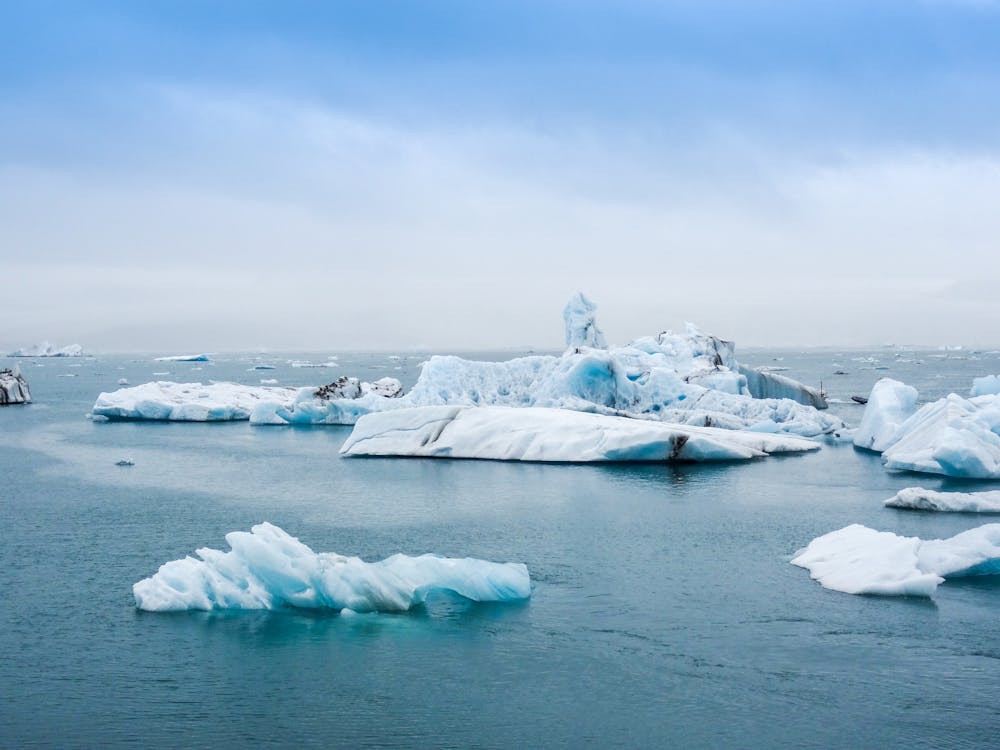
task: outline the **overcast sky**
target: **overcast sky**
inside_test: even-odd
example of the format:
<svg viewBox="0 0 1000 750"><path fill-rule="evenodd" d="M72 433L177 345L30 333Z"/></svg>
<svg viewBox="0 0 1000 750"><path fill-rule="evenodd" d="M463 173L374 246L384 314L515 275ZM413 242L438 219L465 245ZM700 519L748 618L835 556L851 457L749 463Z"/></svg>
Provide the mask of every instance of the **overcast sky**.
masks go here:
<svg viewBox="0 0 1000 750"><path fill-rule="evenodd" d="M745 345L1000 344L1000 5L986 0L658 2L427 1L33 2L0 5L0 250L3 321L0 351L38 342L79 343L89 350L434 349L562 346L562 304L578 288L598 303L600 324L614 343L691 322Z"/></svg>

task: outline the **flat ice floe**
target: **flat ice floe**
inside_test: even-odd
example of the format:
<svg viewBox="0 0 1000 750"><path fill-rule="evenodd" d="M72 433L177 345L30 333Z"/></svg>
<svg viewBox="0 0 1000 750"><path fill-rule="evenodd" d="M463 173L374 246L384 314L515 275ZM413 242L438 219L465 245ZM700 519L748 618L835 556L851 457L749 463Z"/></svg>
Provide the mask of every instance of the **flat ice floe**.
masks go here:
<svg viewBox="0 0 1000 750"><path fill-rule="evenodd" d="M251 532L231 532L225 537L232 550L225 552L208 548L197 550L198 559L190 556L161 565L157 573L132 586L137 608L152 611L207 610L270 610L288 607L362 611L404 612L424 602L432 592L450 592L478 602L518 601L531 597L530 576L525 565L517 563L497 563L471 558L447 558L428 554L414 557L398 554L372 564L355 557L316 552L275 525L266 522L252 527Z"/></svg>
<svg viewBox="0 0 1000 750"><path fill-rule="evenodd" d="M1000 574L1000 524L987 524L943 540L925 540L915 537L902 537L889 532L880 532L857 523L815 539L792 559L792 564L808 569L812 578L828 589L854 594L930 596L945 579L967 576Z"/></svg>
<svg viewBox="0 0 1000 750"><path fill-rule="evenodd" d="M207 354L188 354L186 355L176 355L156 357L154 361L165 362L205 362L210 361L210 356Z"/></svg>
<svg viewBox="0 0 1000 750"><path fill-rule="evenodd" d="M967 493L961 492L944 492L928 490L918 487L901 489L895 496L884 502L886 506L895 508L928 511L959 512L1000 513L1000 491L988 491Z"/></svg>
<svg viewBox="0 0 1000 750"><path fill-rule="evenodd" d="M339 452L346 456L410 456L550 462L679 461L744 460L774 453L808 451L819 447L815 441L790 435L689 426L547 408L431 406L369 414L361 418Z"/></svg>
<svg viewBox="0 0 1000 750"><path fill-rule="evenodd" d="M250 386L224 382L207 384L156 381L99 395L92 409L92 415L114 420L223 421L248 419L255 406L262 401L291 403L299 390L295 388Z"/></svg>

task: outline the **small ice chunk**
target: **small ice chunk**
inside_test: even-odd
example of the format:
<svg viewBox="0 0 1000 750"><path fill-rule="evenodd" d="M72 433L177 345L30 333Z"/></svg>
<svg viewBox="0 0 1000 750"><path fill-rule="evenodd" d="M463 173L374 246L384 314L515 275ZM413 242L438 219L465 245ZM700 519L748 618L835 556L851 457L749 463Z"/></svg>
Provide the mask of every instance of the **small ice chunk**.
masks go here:
<svg viewBox="0 0 1000 750"><path fill-rule="evenodd" d="M887 507L916 510L954 512L1000 513L1000 490L964 493L962 492L944 492L928 490L918 487L910 487L899 491L895 496L884 502Z"/></svg>

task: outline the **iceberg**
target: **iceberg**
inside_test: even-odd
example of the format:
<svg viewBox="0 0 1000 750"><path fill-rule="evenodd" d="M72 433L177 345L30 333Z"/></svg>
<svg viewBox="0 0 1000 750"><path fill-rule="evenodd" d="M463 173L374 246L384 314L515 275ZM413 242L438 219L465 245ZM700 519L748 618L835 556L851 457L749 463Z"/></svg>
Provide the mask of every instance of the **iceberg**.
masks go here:
<svg viewBox="0 0 1000 750"><path fill-rule="evenodd" d="M565 326L565 339L567 347L585 347L605 349L607 345L603 334L597 326L596 319L596 305L587 298L580 292L576 292L569 300L563 311Z"/></svg>
<svg viewBox="0 0 1000 750"><path fill-rule="evenodd" d="M7 356L12 357L79 357L84 356L83 350L81 346L77 344L69 345L61 348L55 347L46 341L31 347L23 348L9 353Z"/></svg>
<svg viewBox="0 0 1000 750"><path fill-rule="evenodd" d="M211 360L208 354L190 354L188 355L175 355L158 357L153 361L166 362L206 362Z"/></svg>
<svg viewBox="0 0 1000 750"><path fill-rule="evenodd" d="M958 512L1000 513L1000 491L966 492L944 492L928 490L918 487L901 489L895 496L885 501L884 506L905 509L931 511Z"/></svg>
<svg viewBox="0 0 1000 750"><path fill-rule="evenodd" d="M342 376L324 387L299 389L291 402L277 400L263 401L255 405L249 417L250 424L261 425L311 424L354 424L362 415L391 408L389 401L400 400L403 394L403 387L398 379L386 377L370 383L361 381L355 377Z"/></svg>
<svg viewBox="0 0 1000 750"><path fill-rule="evenodd" d="M973 384L970 390L970 397L974 397L988 395L995 395L1000 394L1000 376L996 375L989 375L973 379Z"/></svg>
<svg viewBox="0 0 1000 750"><path fill-rule="evenodd" d="M339 452L345 456L406 456L548 462L677 461L717 461L744 460L781 452L811 451L819 447L814 440L787 435L668 424L662 422L539 407L503 407L427 406L368 414L360 418Z"/></svg>
<svg viewBox="0 0 1000 750"><path fill-rule="evenodd" d="M21 372L19 367L0 369L0 406L31 403L31 397L28 384Z"/></svg>
<svg viewBox="0 0 1000 750"><path fill-rule="evenodd" d="M966 576L1000 574L1000 524L986 524L944 540L922 540L916 537L902 537L889 532L880 532L857 523L815 539L791 560L792 564L808 569L812 578L828 589L854 594L930 596L945 579Z"/></svg>
<svg viewBox="0 0 1000 750"><path fill-rule="evenodd" d="M299 389L283 387L249 386L225 382L205 384L155 381L99 395L91 411L92 415L114 420L207 421L247 420L255 405L263 400L291 402Z"/></svg>
<svg viewBox="0 0 1000 750"><path fill-rule="evenodd" d="M867 401L860 425L855 431L854 444L860 448L881 452L890 445L900 425L916 411L918 393L916 389L901 382L890 378L881 378L873 387Z"/></svg>
<svg viewBox="0 0 1000 750"><path fill-rule="evenodd" d="M820 409L827 409L828 405L825 395L819 390L805 385L789 377L778 374L771 369L759 368L755 369L739 364L738 371L746 378L747 388L751 396L758 399L778 399L785 398Z"/></svg>
<svg viewBox="0 0 1000 750"><path fill-rule="evenodd" d="M227 552L206 548L197 550L198 559L190 556L163 564L154 575L132 586L137 608L150 611L208 610L272 610L286 607L343 610L358 612L402 612L424 603L433 592L450 592L477 602L505 602L529 599L531 590L528 567L518 563L497 563L471 558L448 558L427 554L414 557L398 554L376 563L334 553L317 553L275 525L266 522L252 527L250 532L233 531L225 536L231 549Z"/></svg>

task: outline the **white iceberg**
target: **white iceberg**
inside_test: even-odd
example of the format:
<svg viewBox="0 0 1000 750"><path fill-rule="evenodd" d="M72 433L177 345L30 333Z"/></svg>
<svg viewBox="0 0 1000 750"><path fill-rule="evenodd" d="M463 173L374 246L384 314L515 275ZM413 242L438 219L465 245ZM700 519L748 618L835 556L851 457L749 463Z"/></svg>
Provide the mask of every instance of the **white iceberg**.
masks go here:
<svg viewBox="0 0 1000 750"><path fill-rule="evenodd" d="M827 398L819 389L809 387L789 377L777 374L773 370L778 368L751 368L739 364L738 370L746 379L746 387L752 397L759 399L780 399L785 398L820 409L828 408Z"/></svg>
<svg viewBox="0 0 1000 750"><path fill-rule="evenodd" d="M889 532L880 532L857 523L815 539L792 559L792 564L808 569L812 578L828 589L855 594L930 596L945 579L964 576L1000 574L1000 524L987 524L944 540L922 540L916 537L902 537Z"/></svg>
<svg viewBox="0 0 1000 750"><path fill-rule="evenodd" d="M858 447L879 452L885 450L891 443L900 425L908 419L916 410L918 394L916 389L899 381L888 378L882 378L874 385L870 394L859 427L855 430L854 444Z"/></svg>
<svg viewBox="0 0 1000 750"><path fill-rule="evenodd" d="M370 383L361 381L355 377L342 376L328 385L317 388L301 388L291 401L262 401L255 406L249 418L251 424L261 425L310 424L354 424L361 415L391 408L391 402L399 400L403 393L403 387L398 379L386 377Z"/></svg>
<svg viewBox="0 0 1000 750"><path fill-rule="evenodd" d="M901 490L883 504L888 507L927 511L995 513L1000 513L1000 491L987 491L966 493L962 492L944 492L928 490L918 487L911 487Z"/></svg>
<svg viewBox="0 0 1000 750"><path fill-rule="evenodd" d="M189 354L187 355L175 355L158 357L153 361L168 362L203 362L210 361L210 358L208 354Z"/></svg>
<svg viewBox="0 0 1000 750"><path fill-rule="evenodd" d="M576 292L569 300L563 311L565 326L565 341L567 347L586 347L603 349L608 347L604 335L598 327L596 321L596 305L580 292Z"/></svg>
<svg viewBox="0 0 1000 750"><path fill-rule="evenodd" d="M675 461L743 460L780 452L796 452L817 449L819 444L811 440L787 435L666 424L655 421L592 414L561 409L539 408L431 406L368 414L360 419L339 452L346 456L405 456L552 462Z"/></svg>
<svg viewBox="0 0 1000 750"><path fill-rule="evenodd" d="M973 384L970 393L971 397L1000 394L1000 376L996 375L988 375L973 380Z"/></svg>
<svg viewBox="0 0 1000 750"><path fill-rule="evenodd" d="M888 469L931 473L957 477L990 479L1000 478L1000 396L982 396L967 400L955 394L946 397L923 406L900 426L882 455L884 464Z"/></svg>
<svg viewBox="0 0 1000 750"><path fill-rule="evenodd" d="M31 403L31 397L28 384L21 372L19 367L0 369L0 406Z"/></svg>
<svg viewBox="0 0 1000 750"><path fill-rule="evenodd" d="M27 347L10 352L7 356L14 357L80 357L84 354L81 346L77 344L69 345L61 348L53 346L49 342L45 341L38 344L32 347Z"/></svg>
<svg viewBox="0 0 1000 750"><path fill-rule="evenodd" d="M356 612L404 612L422 603L435 591L451 592L476 602L502 602L528 599L531 593L529 572L523 563L497 563L471 558L458 559L427 555L413 557L397 554L375 563L333 553L317 553L270 522L254 526L250 532L231 532L225 537L232 550L225 552L207 548L197 550L198 559L189 556L162 565L156 574L132 586L137 608L152 611L204 610L269 610L287 607L350 610Z"/></svg>
<svg viewBox="0 0 1000 750"><path fill-rule="evenodd" d="M214 421L247 420L254 407L262 400L270 402L283 401L290 404L299 390L295 388L249 386L225 382L206 384L157 381L118 390L110 393L101 393L92 408L92 415L114 420Z"/></svg>

